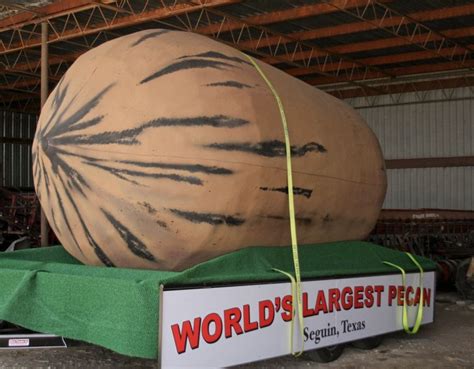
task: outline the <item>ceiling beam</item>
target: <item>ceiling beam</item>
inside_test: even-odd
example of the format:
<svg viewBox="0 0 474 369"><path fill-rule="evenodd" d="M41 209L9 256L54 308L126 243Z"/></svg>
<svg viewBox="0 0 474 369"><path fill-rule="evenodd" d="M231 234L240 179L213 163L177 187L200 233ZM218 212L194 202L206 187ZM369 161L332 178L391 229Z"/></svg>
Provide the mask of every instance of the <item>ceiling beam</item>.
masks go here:
<svg viewBox="0 0 474 369"><path fill-rule="evenodd" d="M0 89L0 96L2 99L6 97L8 98L12 98L16 100L19 99L31 98L35 98L39 97L39 93L35 93L28 91L20 91L20 93L17 91L9 91L4 89Z"/></svg>
<svg viewBox="0 0 474 369"><path fill-rule="evenodd" d="M393 17L390 19L379 19L372 23L364 22L357 22L328 27L324 27L313 30L292 33L291 36L300 41L332 37L372 30L382 27L392 27L399 23L403 20L402 17ZM404 20L405 24L409 24L411 19L423 22L438 20L470 15L474 14L474 3L468 5L425 11L416 12L409 14ZM406 45L411 44L408 40L396 37L390 39L353 43L336 47L329 47L328 50L340 53L346 53L385 48L383 41L387 40L387 47ZM270 39L265 40L260 44L263 46L275 46L278 42L278 38ZM307 58L308 54L298 53L294 55L296 60ZM268 58L262 61L272 64L278 63L276 59ZM420 42L427 37L415 36L414 42ZM443 31L444 36L452 38L454 36ZM363 49L365 44L367 44L367 49ZM375 41L381 41L380 45ZM351 49L345 47L352 46ZM345 51L347 50L355 50L353 51Z"/></svg>
<svg viewBox="0 0 474 369"><path fill-rule="evenodd" d="M210 36L243 50L260 56L264 61L283 62L296 67L290 70L291 75L302 76L312 72L322 76L310 79L310 83L318 85L339 82L349 82L357 85L365 91L370 90L372 94L380 94L384 90L378 86L372 89L368 84L373 82L367 80L380 78L389 79L402 75L456 69L453 62L430 65L396 68L385 70L375 67L383 64L407 61L429 59L430 51L426 50L414 53L404 53L399 55L352 60L341 55L359 46L383 48L399 46L401 42L410 43L406 39L397 37L386 39L339 46L335 48L324 49L305 43L286 35L281 35L267 28L252 24L210 8L239 2L242 0L197 0L193 2L179 3L172 7L154 9L146 7L138 12L131 12L126 4L132 0L124 0L108 9L116 12L113 17L107 18L103 15L103 22L93 23L80 23L77 19L61 30L57 27L50 36L49 43L67 40L151 21L174 17L181 20L185 29L197 32L211 32ZM90 16L101 14L97 8L101 6L96 2L77 0L68 0L53 4L58 6L54 9L55 13L49 14L39 8L45 19L49 20L77 11L87 11ZM296 8L256 16L253 22L278 22L284 16L300 17L309 16L309 5ZM474 5L468 5L411 14L434 19L449 18L470 12L474 14ZM18 43L0 43L0 55L11 52L39 46L40 38L30 34L29 38L24 38ZM346 3L350 6L359 6L372 0L332 0L323 4L316 4L310 6L328 6L334 8L335 3ZM445 32L441 37L461 37L474 34L474 26ZM31 63L19 63L13 68L4 68L6 72L37 70L39 61ZM53 57L50 65L60 64L64 61L74 61L82 52L77 52L63 56L58 56L57 60ZM35 24L41 21L43 17L33 14L23 15L19 24ZM462 53L461 48L441 49L445 56L458 55ZM187 12L200 11L199 20L190 20ZM23 87L36 86L37 80L21 81ZM275 47L261 47L269 40L278 40ZM413 37L412 42L421 42L426 35L418 34ZM221 37L225 29L232 30L225 35L231 35L232 41ZM241 39L242 34L249 35L255 33L259 35L250 39ZM468 69L474 67L470 61L465 65ZM293 48L284 50L290 42ZM216 16L221 18L215 23ZM374 42L383 43L376 46ZM248 45L255 45L254 49ZM356 24L368 24L364 22ZM216 33L217 23L219 27Z"/></svg>
<svg viewBox="0 0 474 369"><path fill-rule="evenodd" d="M355 42L327 48L328 51L341 54L349 54L361 52L369 52L375 50L387 49L397 47L409 45L413 42L403 38L393 37L394 38L379 39L371 41ZM474 36L474 27L465 27L463 28L454 29L443 31L444 35L453 39ZM311 56L306 52L298 52L294 54L294 60L303 60ZM418 35L413 37L414 42L420 42L427 37L423 35ZM270 58L261 59L270 64L275 64L280 62L276 59ZM320 55L312 55L314 58Z"/></svg>
<svg viewBox="0 0 474 369"><path fill-rule="evenodd" d="M139 24L155 20L167 18L186 13L219 6L233 4L242 0L197 0L193 2L176 3L175 5L168 7L152 8L149 1L145 7L136 12L131 12L129 4L130 0L126 0L116 4L118 8L113 15L107 16L99 9L100 7L97 3L88 1L89 5L85 8L77 5L85 2L81 0L67 0L56 4L71 3L71 7L61 6L62 12L44 17L28 18L29 20L22 23L22 26L29 24L37 24L47 20L52 31L49 36L48 43L64 41L83 36L98 34L101 32ZM30 31L23 29L15 23L11 24L6 28L13 31L9 42L0 41L0 55L7 53L18 51L28 48L37 47L41 45L41 39L39 33L32 35ZM64 23L60 26L50 21L54 18L62 17ZM84 17L70 16L75 13L83 11L90 12ZM90 21L93 19L100 19L96 24ZM122 8L129 10L125 13L121 11ZM21 41L14 41L19 38ZM39 11L43 12L43 7Z"/></svg>
<svg viewBox="0 0 474 369"><path fill-rule="evenodd" d="M73 28L63 26L63 33L51 26L54 31L50 36L49 43L65 40L89 34L93 34L102 31L136 24L144 22L173 16L178 17L181 15L185 16L188 11L201 10L201 13L195 25L192 25L190 19L185 19L181 22L186 25L185 29L193 31L199 30L206 19L212 19L204 11L213 6L220 6L237 2L240 0L202 0L205 5L194 5L191 8L189 4L178 4L174 7L165 9L162 8L145 11L140 14L135 14L124 16L122 13L111 21L105 20L101 23L88 27L87 24L82 26L73 23ZM290 50L284 55L278 55L277 58L286 62L292 62L293 55L296 50L305 50L318 55L323 55L325 59L324 63L314 62L313 70L317 69L319 74L327 74L326 65L332 62L337 63L342 61L341 57L338 55L313 46L301 44L295 45L295 50ZM222 20L218 23L227 27L227 24L234 26L238 24L241 28L235 32L239 33L253 31L259 33L261 38L276 37L275 33L263 28L251 25L229 16L221 12L213 14L213 20L217 14ZM12 44L2 50L0 45L0 54L36 46L40 45L40 37L28 39L20 43ZM346 58L344 62L345 69L350 69L349 74L353 74L356 70L365 72L366 66L362 63L352 61ZM242 49L240 37L235 37L232 45ZM311 64L311 57L307 61L303 60L295 65L301 67ZM261 53L263 57L272 55L272 50L265 50ZM361 4L362 0L354 0L354 4ZM221 41L219 35L213 34L213 36ZM330 74L337 74L333 70L329 70ZM284 35L278 35L278 37L285 39ZM253 51L252 49L244 48L244 50ZM95 12L94 8L88 12ZM382 70L378 72L384 74Z"/></svg>
<svg viewBox="0 0 474 369"><path fill-rule="evenodd" d="M387 69L387 71L393 75L398 77L418 74L422 75L425 74L446 71L459 70L459 65L455 62L442 62L444 63L430 64L425 64ZM341 75L336 82L334 78L321 77L317 77L305 79L305 82L316 86L321 85L325 85L337 82L350 82ZM370 73L363 75L353 75L352 78L356 80L364 78L368 80L382 79L387 80L379 73L370 72ZM466 61L466 68L474 68L474 60Z"/></svg>
<svg viewBox="0 0 474 369"><path fill-rule="evenodd" d="M30 73L35 73L39 72L40 68L40 59L37 59L30 62L24 62L11 65L13 66L8 66L3 63L0 63L0 73L9 73L7 72L15 73L19 73L23 72ZM70 63L75 61L84 52L75 52L70 54L60 55L50 55L48 59L50 65L57 65L63 63Z"/></svg>
<svg viewBox="0 0 474 369"><path fill-rule="evenodd" d="M178 3L174 6L169 8L159 8L143 9L139 12L124 16L122 12L117 11L112 20L106 18L104 14L93 8L86 11L89 16L84 18L91 19L93 15L102 16L103 22L79 24L80 17L66 17L65 24L59 29L49 22L52 31L48 42L52 43L91 34L95 34L117 28L134 25L153 20L180 16L187 17L182 22L186 30L195 30L204 23L206 19L211 19L206 11L211 11L210 7L232 4L241 0L199 0L192 4ZM0 55L15 51L23 51L27 48L39 46L41 42L40 37L30 37L16 43L0 43ZM326 60L323 64L318 63L320 74L326 75L325 68L326 63L341 61L340 57L304 44L298 44L298 50L312 50L316 53L322 53L326 56ZM346 66L349 71L345 76L350 79L350 75L356 71L363 73L374 68L345 59ZM234 19L223 13L213 13L213 18L217 15L221 17L223 24L227 22L240 23L239 34L254 27L238 20ZM192 25L187 13L200 9L201 13L195 25ZM276 35L265 28L251 29L259 33L262 38ZM277 56L284 61L291 62L291 56L288 52L285 56ZM80 6L80 12L84 3L70 0L71 4ZM241 39L237 39L232 45L238 47ZM39 16L33 21L38 22L42 20ZM295 66L305 66L303 62ZM269 56L268 51L262 55ZM379 71L384 77L388 75ZM51 20L52 15L45 17ZM23 81L22 86L29 82ZM36 85L34 80L29 83ZM120 6L126 6L121 1ZM72 18L74 21L67 22ZM339 73L331 73L336 75Z"/></svg>
<svg viewBox="0 0 474 369"><path fill-rule="evenodd" d="M297 32L290 34L293 38L301 41L321 38L325 38L365 31L374 30L383 27L392 27L401 24L409 24L415 20L421 22L426 22L436 20L446 19L474 14L474 5L469 5L425 11L411 13L404 17L381 18L375 19L373 23L364 22L358 22L350 23L329 27L323 27L313 30ZM262 46L275 46L278 42L278 38L266 39Z"/></svg>
<svg viewBox="0 0 474 369"><path fill-rule="evenodd" d="M240 0L198 0L193 3L179 3L169 8L149 8L143 9L138 13L133 13L129 15L116 11L114 16L105 17L104 13L94 8L88 9L83 15L90 15L86 17L67 17L60 30L56 24L49 22L52 31L49 38L49 43L67 40L87 35L96 34L118 28L135 25L145 22L173 17L181 22L184 30L195 31L200 27L211 23L210 19L220 18L219 24L239 24L240 28L236 32L231 41L219 38L219 35L213 34L212 36L221 41L236 47L264 57L274 56L287 63L292 63L292 55L297 51L310 51L324 56L324 62L314 61L313 66L320 75L339 77L340 71L326 71L326 65L343 62L346 68L343 72L346 79L351 80L351 75L365 74L370 71L390 78L389 74L377 69L324 50L311 45L297 42L294 50L287 50L285 54L274 55L278 50L255 50L241 47L242 39L236 34L258 34L257 38L279 37L286 40L286 35L279 35L268 29L248 24L219 11L211 8L240 2ZM39 37L30 37L16 43L0 43L0 55L11 52L39 46L41 41ZM84 20L93 18L93 15L104 21L92 24L88 21L80 24L80 19ZM303 67L311 64L311 60L294 63L295 67ZM199 10L199 17L189 17L187 13ZM126 7L127 0L116 4L118 6ZM42 17L37 17L34 22L40 22ZM352 83L359 85L360 81Z"/></svg>
<svg viewBox="0 0 474 369"><path fill-rule="evenodd" d="M263 25L287 21L295 20L312 16L316 16L338 12L338 9L334 8L333 4L336 5L346 2L346 7L357 7L366 4L367 0L329 0L329 1L322 3L308 5L296 6L293 8L266 13L248 17L246 17L242 20L249 24L256 25ZM199 28L195 31L201 34L211 34L221 32L227 32L240 29L240 22L227 22L224 28L222 23L217 22Z"/></svg>
<svg viewBox="0 0 474 369"><path fill-rule="evenodd" d="M433 58L433 54L428 51L414 52L359 59L361 63L369 65L380 65L429 59ZM360 51L365 48L371 50L388 47L402 46L408 41L398 38L391 38L387 39L371 41L351 44L327 49L336 53ZM454 38L461 37L474 36L474 27L468 27L464 28L445 31L445 34ZM58 56L52 56L50 59L50 65L54 65L63 62L72 62L84 52L77 52L75 53ZM300 76L312 73L316 73L319 69L316 67L302 67L286 70L286 71L295 76ZM13 71L30 71L39 69L39 60L32 63L25 63L19 64L9 70ZM353 63L335 63L326 65L326 71L331 71L351 67ZM313 50L305 52L304 56L295 53L292 60L298 60L310 57L310 53L314 57L324 54ZM463 50L458 48L450 48L440 50L441 53L447 56L463 53ZM264 58L261 59L268 62L272 57ZM273 61L282 62L282 58L277 58ZM2 67L0 67L0 72L3 72ZM470 45L467 47L474 47L474 45ZM3 67L5 71L8 69Z"/></svg>
<svg viewBox="0 0 474 369"><path fill-rule="evenodd" d="M392 64L415 61L433 59L434 56L432 52L428 51L419 51L417 52L413 52L389 55L385 55L377 57L372 57L357 59L360 62L369 65L378 66L388 64ZM284 71L296 77L297 77L313 73L313 67L307 68L299 68L287 69ZM440 55L450 57L454 55L460 55L465 52L461 49L454 47L452 48L440 49ZM343 63L328 65L326 70L334 70L348 67ZM474 45L468 45L473 47Z"/></svg>
<svg viewBox="0 0 474 369"><path fill-rule="evenodd" d="M413 92L417 92L444 89L450 89L474 86L474 76L469 76L467 77L461 77L446 79L439 79L424 81L380 85L379 88L386 94L399 94ZM358 97L362 97L375 96L375 94L371 91L364 90L363 88L352 88L354 89L335 90L337 89L325 91L328 93L342 99L346 99Z"/></svg>
<svg viewBox="0 0 474 369"><path fill-rule="evenodd" d="M370 65L377 65L392 64L397 63L410 62L422 60L433 59L434 55L429 51L419 51L415 52L403 53L398 54L386 55L375 57L370 57L358 59L361 61ZM461 55L465 52L462 49L454 47L441 49L439 52L440 55L450 57L454 55ZM472 44L467 47L474 47L474 44Z"/></svg>
<svg viewBox="0 0 474 369"><path fill-rule="evenodd" d="M35 13L27 12L21 12L9 17L0 20L0 32L11 29L14 27L23 27L24 25L37 23L65 13L66 12L73 12L86 7L91 7L96 6L89 0L63 0L61 1L56 1L51 4L36 8L35 9ZM42 16L38 15L42 13Z"/></svg>
<svg viewBox="0 0 474 369"><path fill-rule="evenodd" d="M20 92L28 92L25 90L21 90L26 88L30 94L31 93L32 93L39 96L39 92L34 92L35 89L39 88L40 84L40 79L38 78L34 78L36 79L20 79L17 81L9 83L4 84L0 84L0 90L8 90Z"/></svg>
<svg viewBox="0 0 474 369"><path fill-rule="evenodd" d="M460 44L436 30L427 26L424 22L420 22L415 19L394 10L388 6L376 0L367 0L367 5L353 8L348 8L339 4L330 4L340 10L359 19L375 26L379 29L394 36L407 41L420 49L432 52L434 56L441 57L450 61L458 62L462 67L466 60L471 57L473 50L469 49L463 45ZM447 56L439 52L443 48L455 48L464 51L459 54L454 54ZM386 26L385 20L391 21L392 25ZM415 36L421 37L419 41L414 40ZM377 20L382 18L382 22ZM410 27L406 24L411 23Z"/></svg>
<svg viewBox="0 0 474 369"><path fill-rule="evenodd" d="M1 4L3 7L11 9L15 11L29 12L34 14L37 15L41 15L41 13L38 13L35 9L35 7L31 7L25 6L18 4L11 3L2 1Z"/></svg>
<svg viewBox="0 0 474 369"><path fill-rule="evenodd" d="M362 42L353 43L331 48L329 49L337 52L352 53L377 50L402 46L409 45L412 43L409 40L401 38L395 37L385 39ZM460 38L465 37L474 36L474 27L466 27L462 28L454 29L443 31L444 35L450 38ZM420 42L425 39L425 35L418 35L413 37L413 42Z"/></svg>

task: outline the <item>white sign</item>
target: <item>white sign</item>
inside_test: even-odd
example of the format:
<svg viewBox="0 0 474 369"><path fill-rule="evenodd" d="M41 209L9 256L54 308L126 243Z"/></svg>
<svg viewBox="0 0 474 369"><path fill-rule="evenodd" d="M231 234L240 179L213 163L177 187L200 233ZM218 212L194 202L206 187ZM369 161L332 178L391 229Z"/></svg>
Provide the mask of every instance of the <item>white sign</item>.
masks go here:
<svg viewBox="0 0 474 369"><path fill-rule="evenodd" d="M162 298L161 362L163 367L199 367L204 368L230 366L290 354L291 283L271 283L266 284L174 290L164 291ZM404 298L408 305L409 324L414 325L418 304L422 295L424 302L423 324L433 323L435 272L429 272L424 275L424 287L420 288L419 273L407 274L406 288L402 287L401 274L309 281L303 282L304 332L300 333L297 319L294 320L294 348L298 351L304 339L304 350L311 350L395 331L402 330L402 309Z"/></svg>
<svg viewBox="0 0 474 369"><path fill-rule="evenodd" d="M18 339L9 339L8 344L9 347L26 347L30 345L30 340L28 339L22 339L16 338Z"/></svg>

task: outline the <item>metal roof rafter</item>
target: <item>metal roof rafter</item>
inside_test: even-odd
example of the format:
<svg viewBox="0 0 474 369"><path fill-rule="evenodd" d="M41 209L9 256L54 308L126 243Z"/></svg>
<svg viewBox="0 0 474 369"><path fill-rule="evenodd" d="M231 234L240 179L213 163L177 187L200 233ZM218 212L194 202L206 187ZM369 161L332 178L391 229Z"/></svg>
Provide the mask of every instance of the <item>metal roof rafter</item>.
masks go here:
<svg viewBox="0 0 474 369"><path fill-rule="evenodd" d="M71 0L72 8L68 11L63 9L60 13L37 17L3 29L3 32L12 32L7 44L0 41L0 54L15 52L25 48L39 47L41 43L40 33L37 32L27 38L23 37L23 33L30 33L22 27L47 21L53 32L49 38L48 43L70 40L95 34L101 31L106 31L142 23L202 9L208 7L219 6L238 2L241 0L218 0L170 1L160 0L162 7L157 8L152 6L157 4L149 2L148 7L138 10L134 9L131 0L122 0L116 4L117 10L107 9L114 14L108 15L96 8L102 7L100 3L90 2L85 4L83 0ZM91 23L92 13L101 20ZM82 12L90 17L77 17ZM15 36L18 32L22 36ZM73 5L77 3L77 8ZM23 42L18 42L19 38ZM60 25L54 23L62 23Z"/></svg>
<svg viewBox="0 0 474 369"><path fill-rule="evenodd" d="M474 85L474 75L465 75L460 77L421 81L412 81L400 83L389 84L385 84L378 86L384 93L384 95L389 95L391 99L395 96L401 95L407 93L413 92L418 101L423 101L422 97L426 96L427 91L440 90L447 99L451 99L453 91L457 88L464 87L472 88ZM374 94L369 91L355 88L349 89L340 89L332 90L328 88L326 92L342 99L374 96Z"/></svg>
<svg viewBox="0 0 474 369"><path fill-rule="evenodd" d="M343 4L331 3L332 6L342 11L368 23L376 26L380 29L385 31L397 37L406 39L409 43L429 52L433 53L435 57L442 58L452 62L457 62L462 67L465 65L466 61L472 57L473 50L461 45L447 37L440 32L436 31L407 15L404 15L392 9L387 5L376 0L367 0L365 6L354 7L345 5L349 4L349 0L344 0ZM449 49L450 53L442 52L443 49Z"/></svg>
<svg viewBox="0 0 474 369"><path fill-rule="evenodd" d="M218 9L202 8L197 17L188 18L194 23L188 26L184 20L177 20L184 26L178 28L190 31L198 30L206 25L206 20L218 18L218 22L211 23L219 25L216 32L208 35L220 41L242 50L261 57L271 57L277 59L281 62L304 69L310 67L317 73L328 78L342 78L360 87L371 89L371 87L363 83L364 75L377 74L381 77L391 78L393 76L377 68L329 52L321 48L293 39L289 36L279 34L265 27L249 24ZM293 60L293 55L299 51L308 51L315 56L302 60ZM286 41L273 45L265 46L265 40L271 37L276 37ZM337 63L341 64L341 68L327 68ZM250 41L255 47L243 46ZM231 30L227 31L227 24L232 24ZM355 80L354 76L362 77ZM182 17L178 14L175 18ZM286 44L292 43L291 47ZM240 27L236 28L237 23Z"/></svg>
<svg viewBox="0 0 474 369"><path fill-rule="evenodd" d="M374 19L372 23L364 22L346 23L333 26L319 28L312 30L295 32L292 36L300 40L307 40L323 38L329 38L349 34L374 30L382 26L387 27L396 25L403 21L402 17L392 17L389 19ZM403 39L396 37L388 39L380 39L373 41L356 42L327 48L331 51L342 53L347 53L360 52L406 45L416 42L420 42L425 39L417 35L412 39ZM474 4L468 4L448 8L420 11L408 14L405 18L405 22L408 23L413 19L419 22L434 20L446 19L474 14ZM443 32L444 36L451 38L462 37L456 29ZM471 34L472 32L469 27L458 30L465 35ZM279 62L271 58L267 58L262 61L272 64ZM304 54L296 54L295 59L308 57ZM277 40L269 40L269 44Z"/></svg>

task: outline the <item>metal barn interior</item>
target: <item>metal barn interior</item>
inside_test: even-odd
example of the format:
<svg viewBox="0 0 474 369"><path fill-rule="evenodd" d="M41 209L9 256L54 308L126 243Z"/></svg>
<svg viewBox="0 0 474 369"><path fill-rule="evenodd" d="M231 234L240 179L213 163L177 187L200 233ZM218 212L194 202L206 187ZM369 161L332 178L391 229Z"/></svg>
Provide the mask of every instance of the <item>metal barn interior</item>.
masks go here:
<svg viewBox="0 0 474 369"><path fill-rule="evenodd" d="M453 283L460 263L474 255L474 2L469 0L102 0L0 0L0 140L1 216L4 247L19 237L30 237L34 244L39 243L40 213L33 189L31 148L42 103L78 57L104 42L142 30L157 28L187 31L201 34L236 48L344 101L358 111L377 136L384 154L388 178L388 189L381 216L370 238L373 242L431 257L438 262L444 283ZM462 285L465 292L473 286Z"/></svg>
<svg viewBox="0 0 474 369"><path fill-rule="evenodd" d="M473 162L472 97L474 81L472 74L474 38L474 5L469 1L374 1L362 0L328 1L215 0L199 1L58 1L19 1L2 1L0 44L2 131L2 186L25 189L32 188L29 146L35 130L35 120L40 111L41 63L41 24L47 25L48 63L48 91L52 90L69 66L84 52L108 40L143 29L166 28L197 32L233 46L349 103L365 118L380 140L387 163L390 184L385 208L435 208L470 210L474 208L472 190L474 186Z"/></svg>

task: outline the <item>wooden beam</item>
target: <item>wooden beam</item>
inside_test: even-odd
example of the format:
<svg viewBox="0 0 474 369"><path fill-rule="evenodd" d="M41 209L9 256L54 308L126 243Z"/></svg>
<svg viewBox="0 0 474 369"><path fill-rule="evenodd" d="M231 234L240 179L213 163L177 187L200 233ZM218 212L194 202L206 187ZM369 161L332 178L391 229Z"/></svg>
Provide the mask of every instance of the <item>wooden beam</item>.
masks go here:
<svg viewBox="0 0 474 369"><path fill-rule="evenodd" d="M474 166L474 156L459 156L457 157L446 157L424 158L400 159L391 159L385 160L386 168L389 169L398 169L421 168L437 168Z"/></svg>

